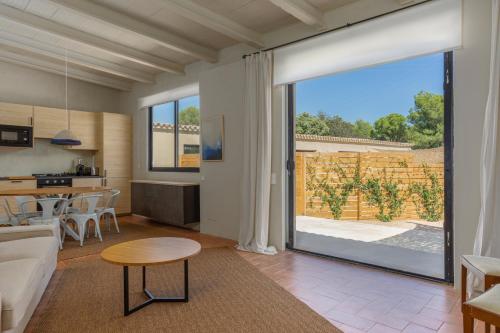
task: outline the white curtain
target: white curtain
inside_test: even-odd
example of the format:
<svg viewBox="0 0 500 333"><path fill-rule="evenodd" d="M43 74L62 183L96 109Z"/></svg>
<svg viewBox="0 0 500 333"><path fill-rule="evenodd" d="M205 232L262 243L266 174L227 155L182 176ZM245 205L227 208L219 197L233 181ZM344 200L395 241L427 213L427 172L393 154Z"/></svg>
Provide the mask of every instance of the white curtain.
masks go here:
<svg viewBox="0 0 500 333"><path fill-rule="evenodd" d="M273 65L272 53L259 53L244 58L245 84L244 110L245 114L243 156L242 192L241 215L239 241L238 249L266 254L276 254L276 249L268 245L271 185L271 139L272 129L271 125L272 115L271 111L272 105L272 71Z"/></svg>
<svg viewBox="0 0 500 333"><path fill-rule="evenodd" d="M499 106L500 82L500 30L499 22L500 10L500 0L493 0L492 15L493 13L492 30L489 94L486 108L483 133L481 157L480 184L481 206L479 221L474 247L474 255L488 256L500 258L500 172L500 154L497 152L500 147L498 128L499 114L500 110Z"/></svg>

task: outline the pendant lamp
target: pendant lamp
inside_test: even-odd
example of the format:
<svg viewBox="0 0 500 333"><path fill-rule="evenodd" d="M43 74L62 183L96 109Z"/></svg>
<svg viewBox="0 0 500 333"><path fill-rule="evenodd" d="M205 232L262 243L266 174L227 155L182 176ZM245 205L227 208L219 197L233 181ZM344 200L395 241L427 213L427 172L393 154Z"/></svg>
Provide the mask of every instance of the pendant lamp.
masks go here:
<svg viewBox="0 0 500 333"><path fill-rule="evenodd" d="M51 140L52 144L68 146L76 146L82 144L80 140L70 131L70 114L68 110L68 67L67 54L67 50L65 50L65 100L66 110L68 121L68 129L65 129L57 133Z"/></svg>

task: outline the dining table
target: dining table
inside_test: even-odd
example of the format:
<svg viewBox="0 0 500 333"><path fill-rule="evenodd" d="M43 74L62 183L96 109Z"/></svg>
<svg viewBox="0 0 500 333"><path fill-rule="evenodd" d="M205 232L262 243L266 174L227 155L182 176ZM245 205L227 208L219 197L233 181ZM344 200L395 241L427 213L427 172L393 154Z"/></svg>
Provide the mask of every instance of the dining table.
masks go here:
<svg viewBox="0 0 500 333"><path fill-rule="evenodd" d="M101 193L106 192L112 189L108 187L95 186L97 187L48 187L42 188L20 189L10 189L0 190L0 197L19 196L32 196L35 198L42 198L55 195L62 196L75 196L80 194ZM76 232L69 226L65 223L60 224L64 229L68 235L79 242L80 238Z"/></svg>
<svg viewBox="0 0 500 333"><path fill-rule="evenodd" d="M32 196L36 198L39 198L51 195L75 195L83 193L96 193L109 191L112 189L108 187L102 187L98 186L96 187L47 187L43 188L21 189L10 189L0 190L0 197L5 196Z"/></svg>

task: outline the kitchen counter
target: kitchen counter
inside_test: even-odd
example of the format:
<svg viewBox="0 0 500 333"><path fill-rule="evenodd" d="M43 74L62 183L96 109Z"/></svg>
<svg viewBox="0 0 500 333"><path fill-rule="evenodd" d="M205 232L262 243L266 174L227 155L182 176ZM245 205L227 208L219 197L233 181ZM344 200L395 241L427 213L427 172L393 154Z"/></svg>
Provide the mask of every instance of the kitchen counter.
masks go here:
<svg viewBox="0 0 500 333"><path fill-rule="evenodd" d="M70 176L68 177L75 178L104 178L104 176Z"/></svg>
<svg viewBox="0 0 500 333"><path fill-rule="evenodd" d="M0 180L33 180L37 179L33 176L9 176L5 177L0 177Z"/></svg>
<svg viewBox="0 0 500 333"><path fill-rule="evenodd" d="M132 180L129 182L134 183L138 183L151 184L162 185L181 186L196 186L200 185L200 183L192 182L188 182L168 181L148 180Z"/></svg>

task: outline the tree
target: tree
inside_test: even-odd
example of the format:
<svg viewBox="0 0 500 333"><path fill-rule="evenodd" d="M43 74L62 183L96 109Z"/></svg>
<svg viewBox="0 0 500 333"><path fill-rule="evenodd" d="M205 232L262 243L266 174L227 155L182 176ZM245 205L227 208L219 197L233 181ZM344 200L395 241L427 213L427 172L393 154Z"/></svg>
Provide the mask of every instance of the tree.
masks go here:
<svg viewBox="0 0 500 333"><path fill-rule="evenodd" d="M361 119L359 119L354 123L353 132L354 136L358 138L370 138L372 133L373 129L372 125L368 122Z"/></svg>
<svg viewBox="0 0 500 333"><path fill-rule="evenodd" d="M419 92L414 98L414 107L410 109L409 114L407 117L408 123L412 125L409 131L409 139L414 144L413 148L419 149L424 148L435 148L443 145L444 127L444 99L442 95L434 94L427 92Z"/></svg>
<svg viewBox="0 0 500 333"><path fill-rule="evenodd" d="M310 114L305 112L299 115L296 119L296 134L307 134L325 136L329 134L329 128L325 120L318 117Z"/></svg>
<svg viewBox="0 0 500 333"><path fill-rule="evenodd" d="M374 129L372 132L372 137L375 139L388 141L407 142L408 128L406 121L406 117L400 114L393 113L382 117L375 121L374 125Z"/></svg>
<svg viewBox="0 0 500 333"><path fill-rule="evenodd" d="M179 123L182 125L200 125L200 112L198 108L193 106L191 106L184 109L179 112Z"/></svg>
<svg viewBox="0 0 500 333"><path fill-rule="evenodd" d="M337 115L333 116L329 116L321 111L318 115L318 118L322 120L328 125L329 131L326 135L340 137L353 137L353 132L354 126L350 123L346 121L341 117Z"/></svg>

